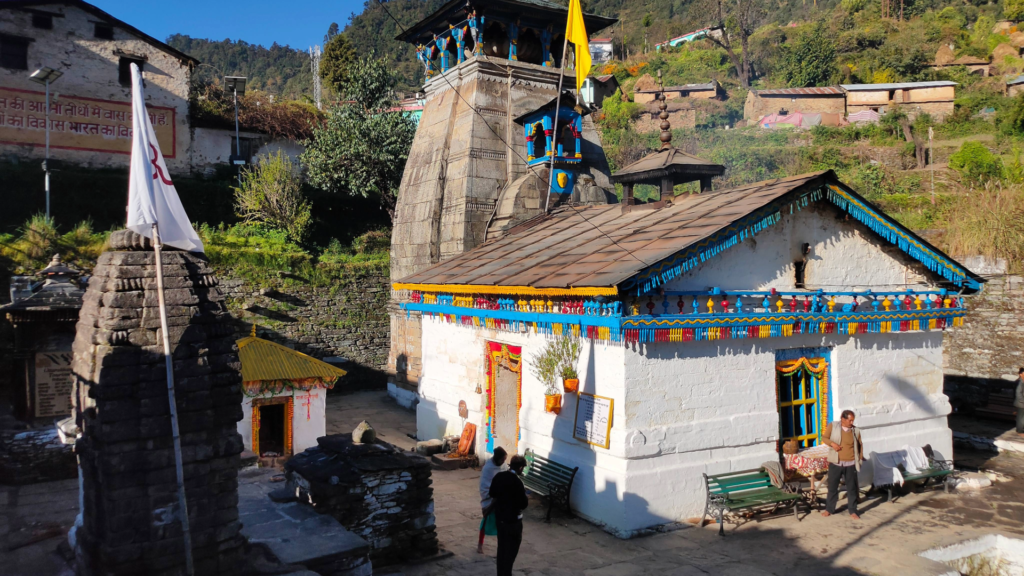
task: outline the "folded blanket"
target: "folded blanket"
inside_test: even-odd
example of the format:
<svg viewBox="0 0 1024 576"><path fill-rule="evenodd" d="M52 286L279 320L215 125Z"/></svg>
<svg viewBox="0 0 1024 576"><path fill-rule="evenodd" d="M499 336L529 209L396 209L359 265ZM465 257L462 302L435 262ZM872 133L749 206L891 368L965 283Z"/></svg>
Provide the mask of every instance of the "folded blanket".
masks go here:
<svg viewBox="0 0 1024 576"><path fill-rule="evenodd" d="M880 453L872 452L871 457L874 472L873 483L875 487L881 487L895 485L903 486L903 477L898 467L905 464L906 458L904 450Z"/></svg>
<svg viewBox="0 0 1024 576"><path fill-rule="evenodd" d="M905 455L904 468L909 475L919 474L921 470L929 469L929 461L922 448L914 446L904 445L901 450Z"/></svg>
<svg viewBox="0 0 1024 576"><path fill-rule="evenodd" d="M776 488L781 488L784 480L784 472L778 461L769 461L762 464L762 468L768 473L773 484Z"/></svg>

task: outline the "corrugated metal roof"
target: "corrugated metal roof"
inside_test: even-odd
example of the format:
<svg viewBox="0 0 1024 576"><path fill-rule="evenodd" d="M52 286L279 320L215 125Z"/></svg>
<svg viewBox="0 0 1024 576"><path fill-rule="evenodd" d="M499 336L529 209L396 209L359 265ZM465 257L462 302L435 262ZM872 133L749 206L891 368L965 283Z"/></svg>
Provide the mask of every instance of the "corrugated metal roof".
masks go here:
<svg viewBox="0 0 1024 576"><path fill-rule="evenodd" d="M669 86L662 89L661 88L649 90L638 90L637 93L658 93L664 91L668 92L685 91L700 91L715 90L716 86L714 82L699 84L690 84L674 86Z"/></svg>
<svg viewBox="0 0 1024 576"><path fill-rule="evenodd" d="M888 83L886 84L853 84L841 85L841 88L848 91L874 91L904 89L913 89L939 87L955 86L959 84L951 81L927 81L923 82Z"/></svg>
<svg viewBox="0 0 1024 576"><path fill-rule="evenodd" d="M338 378L345 375L346 371L279 344L253 336L237 340L243 382L286 380L294 380L310 378L321 378L326 381L332 382Z"/></svg>
<svg viewBox="0 0 1024 576"><path fill-rule="evenodd" d="M458 284L496 286L528 286L536 288L599 287L616 287L650 266L670 257L798 188L820 186L833 173L826 171L767 181L731 189L676 197L672 203L660 208L637 207L624 213L622 205L611 205L561 208L534 224L400 280L397 284Z"/></svg>
<svg viewBox="0 0 1024 576"><path fill-rule="evenodd" d="M845 93L838 87L832 86L826 87L814 87L792 88L756 90L754 92L760 96L829 96L836 95L840 96Z"/></svg>
<svg viewBox="0 0 1024 576"><path fill-rule="evenodd" d="M1006 81L1007 86L1008 85L1013 85L1021 83L1024 83L1024 74L1022 74L1012 79Z"/></svg>

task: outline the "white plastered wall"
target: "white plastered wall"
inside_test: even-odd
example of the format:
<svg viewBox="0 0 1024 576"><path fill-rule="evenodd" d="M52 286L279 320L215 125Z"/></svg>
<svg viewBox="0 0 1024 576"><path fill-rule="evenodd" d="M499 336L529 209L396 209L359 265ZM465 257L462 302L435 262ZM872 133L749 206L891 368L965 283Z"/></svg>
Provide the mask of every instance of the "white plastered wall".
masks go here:
<svg viewBox="0 0 1024 576"><path fill-rule="evenodd" d="M309 392L299 391L288 391L278 395L266 394L256 398L293 397L293 417L292 421L293 449L293 454L298 454L308 448L316 446L318 437L326 435L326 389L318 388ZM243 440L245 450L252 450L252 398L244 395L242 403L243 419L238 422L237 429ZM307 394L310 400L308 408L306 404Z"/></svg>
<svg viewBox="0 0 1024 576"><path fill-rule="evenodd" d="M951 408L942 390L942 332L801 336L786 338L630 345L587 343L581 363L582 390L615 399L610 449L594 448L571 437L576 399L566 396L561 416L543 413L543 387L528 370L524 371L521 451L528 447L565 464L581 466L571 494L573 510L624 538L650 527L700 516L706 499L702 475L754 468L766 461L777 460L778 420L775 385L776 350L809 347L829 347L832 416L844 409L856 410L867 453L930 444L941 458L952 458L952 438L945 419ZM794 266L804 243L811 244L806 281L809 288L831 290L929 288L924 277L909 266L912 262L851 221L839 220L831 207L813 207L783 218L781 222L666 285L665 290L701 290L715 286L734 290L793 289ZM469 421L478 425L478 453L482 452L484 396L474 393L477 385L486 390L484 341L491 340L522 346L527 360L544 344L544 336L497 332L423 318L423 368L417 417L420 439L460 433L463 423L456 408L460 399L470 407ZM870 484L870 463L862 471L862 485Z"/></svg>

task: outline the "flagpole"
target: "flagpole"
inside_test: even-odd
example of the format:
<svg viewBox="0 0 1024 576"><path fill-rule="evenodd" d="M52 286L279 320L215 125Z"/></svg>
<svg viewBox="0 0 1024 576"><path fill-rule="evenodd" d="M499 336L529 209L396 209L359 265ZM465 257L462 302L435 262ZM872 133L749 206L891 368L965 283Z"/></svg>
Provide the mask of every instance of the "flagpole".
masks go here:
<svg viewBox="0 0 1024 576"><path fill-rule="evenodd" d="M194 574L191 539L183 469L183 461L180 440L179 426L174 386L173 364L169 336L164 290L161 249L162 249L157 222L153 223L152 228L156 267L156 278L163 347L166 367L167 389L169 402L179 504L179 517L181 524L185 551L186 569L186 574L190 576Z"/></svg>
<svg viewBox="0 0 1024 576"><path fill-rule="evenodd" d="M563 43L563 48L558 86L556 96L556 105L553 126L553 132L549 173L548 192L545 199L545 215L549 210L550 196L553 188L554 174L554 163L557 152L558 128L558 122L560 105L565 65L567 53L568 34L567 33Z"/></svg>

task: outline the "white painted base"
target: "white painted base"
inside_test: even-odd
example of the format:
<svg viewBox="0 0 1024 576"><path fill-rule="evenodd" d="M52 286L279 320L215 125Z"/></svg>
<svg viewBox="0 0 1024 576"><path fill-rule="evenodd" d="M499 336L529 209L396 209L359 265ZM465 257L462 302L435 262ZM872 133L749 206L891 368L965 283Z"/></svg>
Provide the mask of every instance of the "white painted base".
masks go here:
<svg viewBox="0 0 1024 576"><path fill-rule="evenodd" d="M419 402L419 398L417 394L413 392L397 386L393 383L389 382L387 385L388 395L390 397L401 407L411 410L415 410L416 406Z"/></svg>

